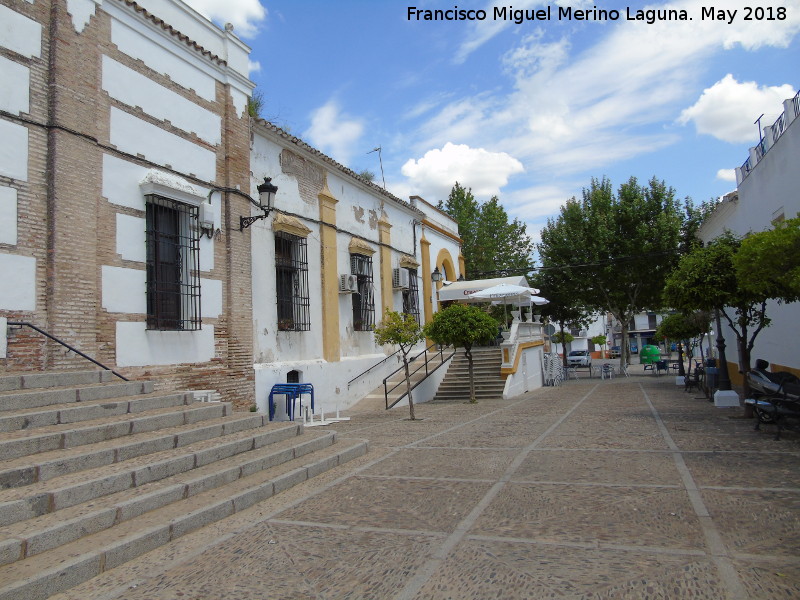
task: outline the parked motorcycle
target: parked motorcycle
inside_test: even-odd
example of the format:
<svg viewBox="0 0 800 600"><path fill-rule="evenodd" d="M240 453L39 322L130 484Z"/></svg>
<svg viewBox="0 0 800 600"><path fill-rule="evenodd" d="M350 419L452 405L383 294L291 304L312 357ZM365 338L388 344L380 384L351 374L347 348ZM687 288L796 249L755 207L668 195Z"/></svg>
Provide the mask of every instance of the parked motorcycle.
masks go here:
<svg viewBox="0 0 800 600"><path fill-rule="evenodd" d="M761 359L757 359L754 367L747 375L748 382L752 394L755 399L764 396L782 395L783 391L784 383L795 384L800 383L800 378L791 373L783 371L779 372L771 372L767 371L769 365L768 361Z"/></svg>
<svg viewBox="0 0 800 600"><path fill-rule="evenodd" d="M746 404L753 406L754 412L757 418L755 429L760 429L760 424L775 424L778 428L776 439L780 438L781 430L786 429L800 432L800 378L791 373L785 372L768 372L769 363L762 359L757 359L755 368L746 375L753 397L745 400Z"/></svg>

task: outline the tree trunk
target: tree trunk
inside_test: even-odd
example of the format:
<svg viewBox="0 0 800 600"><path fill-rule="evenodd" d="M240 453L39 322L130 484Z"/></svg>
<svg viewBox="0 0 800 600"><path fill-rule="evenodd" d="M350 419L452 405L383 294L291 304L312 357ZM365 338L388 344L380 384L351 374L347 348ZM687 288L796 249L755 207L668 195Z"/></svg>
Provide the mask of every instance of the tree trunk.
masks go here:
<svg viewBox="0 0 800 600"><path fill-rule="evenodd" d="M621 331L621 342L620 365L620 373L625 373L629 364L630 348L628 341L628 332L627 321L623 319L617 319L620 321Z"/></svg>
<svg viewBox="0 0 800 600"><path fill-rule="evenodd" d="M476 403L477 401L475 394L474 378L473 365L473 359L470 347L465 347L465 354L468 360L469 381L470 395L470 403Z"/></svg>
<svg viewBox="0 0 800 600"><path fill-rule="evenodd" d="M404 367L405 373L405 377L407 390L408 402L409 406L410 420L415 420L415 416L414 407L411 390L410 375L407 356L406 354L403 354Z"/></svg>
<svg viewBox="0 0 800 600"><path fill-rule="evenodd" d="M677 347L679 366L678 375L686 377L686 373L683 362L683 343L678 340ZM688 347L688 342L687 345Z"/></svg>

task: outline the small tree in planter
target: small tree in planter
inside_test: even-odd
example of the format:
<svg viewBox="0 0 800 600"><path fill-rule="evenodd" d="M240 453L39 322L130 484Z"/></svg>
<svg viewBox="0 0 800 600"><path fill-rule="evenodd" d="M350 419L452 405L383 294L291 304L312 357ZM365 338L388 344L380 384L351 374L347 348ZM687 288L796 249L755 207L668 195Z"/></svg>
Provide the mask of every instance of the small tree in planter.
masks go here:
<svg viewBox="0 0 800 600"><path fill-rule="evenodd" d="M415 318L410 314L387 310L383 321L376 326L374 332L377 343L382 345L387 344L399 346L403 357L404 368L410 416L410 420L415 420L414 407L411 390L410 375L408 363L408 354L415 345L424 338L422 331Z"/></svg>
<svg viewBox="0 0 800 600"><path fill-rule="evenodd" d="M707 327L707 321L704 322L694 314L688 315L681 313L675 313L665 317L659 325L655 333L656 337L661 338L666 338L677 342L677 346L679 357L679 367L678 376L686 376L682 357L684 346L688 353L690 340L701 335ZM691 364L689 364L689 369L691 372Z"/></svg>
<svg viewBox="0 0 800 600"><path fill-rule="evenodd" d="M451 345L464 348L468 363L470 390L470 403L476 402L474 383L472 348L474 344L492 340L497 334L497 321L478 307L465 305L454 304L437 312L432 321L425 326L424 332L427 337L442 345Z"/></svg>
<svg viewBox="0 0 800 600"><path fill-rule="evenodd" d="M598 335L591 338L590 340L594 345L599 346L605 346L607 342L607 339L605 335ZM603 351L603 357L606 358L605 353L605 348Z"/></svg>
<svg viewBox="0 0 800 600"><path fill-rule="evenodd" d="M551 342L562 345L563 353L562 358L563 366L568 367L567 358L567 345L574 341L574 336L570 332L563 330L563 325L561 323L562 329L551 336Z"/></svg>

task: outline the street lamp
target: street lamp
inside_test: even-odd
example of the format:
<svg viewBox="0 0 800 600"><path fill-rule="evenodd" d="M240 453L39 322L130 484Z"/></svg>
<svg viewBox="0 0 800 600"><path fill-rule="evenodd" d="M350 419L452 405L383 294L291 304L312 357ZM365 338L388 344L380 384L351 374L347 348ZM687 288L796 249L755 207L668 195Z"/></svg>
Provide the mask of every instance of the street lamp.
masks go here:
<svg viewBox="0 0 800 600"><path fill-rule="evenodd" d="M247 228L255 221L266 218L274 207L274 200L278 187L271 183L271 178L265 177L263 183L257 186L259 194L259 202L257 202L250 197L245 195L253 205L263 211L263 214L246 217L240 217L240 232Z"/></svg>
<svg viewBox="0 0 800 600"><path fill-rule="evenodd" d="M437 283L441 281L442 279L442 275L438 267L438 265L434 270L431 275L431 279L433 283Z"/></svg>

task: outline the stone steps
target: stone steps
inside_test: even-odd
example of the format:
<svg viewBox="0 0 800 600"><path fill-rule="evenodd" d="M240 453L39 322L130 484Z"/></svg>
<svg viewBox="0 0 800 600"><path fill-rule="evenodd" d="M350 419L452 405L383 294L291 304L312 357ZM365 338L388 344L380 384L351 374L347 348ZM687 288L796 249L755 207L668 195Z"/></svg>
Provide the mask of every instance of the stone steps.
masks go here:
<svg viewBox="0 0 800 600"><path fill-rule="evenodd" d="M334 430L304 430L302 423L270 423L264 414L234 412L226 402L195 402L193 393L153 393L149 382L116 383L104 372L73 372L0 376L0 494L0 600L47 598L192 531L219 520L367 452L366 441L337 444Z"/></svg>
<svg viewBox="0 0 800 600"><path fill-rule="evenodd" d="M472 350L474 386L477 400L501 397L505 386L505 381L500 375L501 357L499 348L480 348ZM461 349L454 357L445 377L437 390L434 401L450 402L468 400L470 395L469 378L469 362Z"/></svg>

